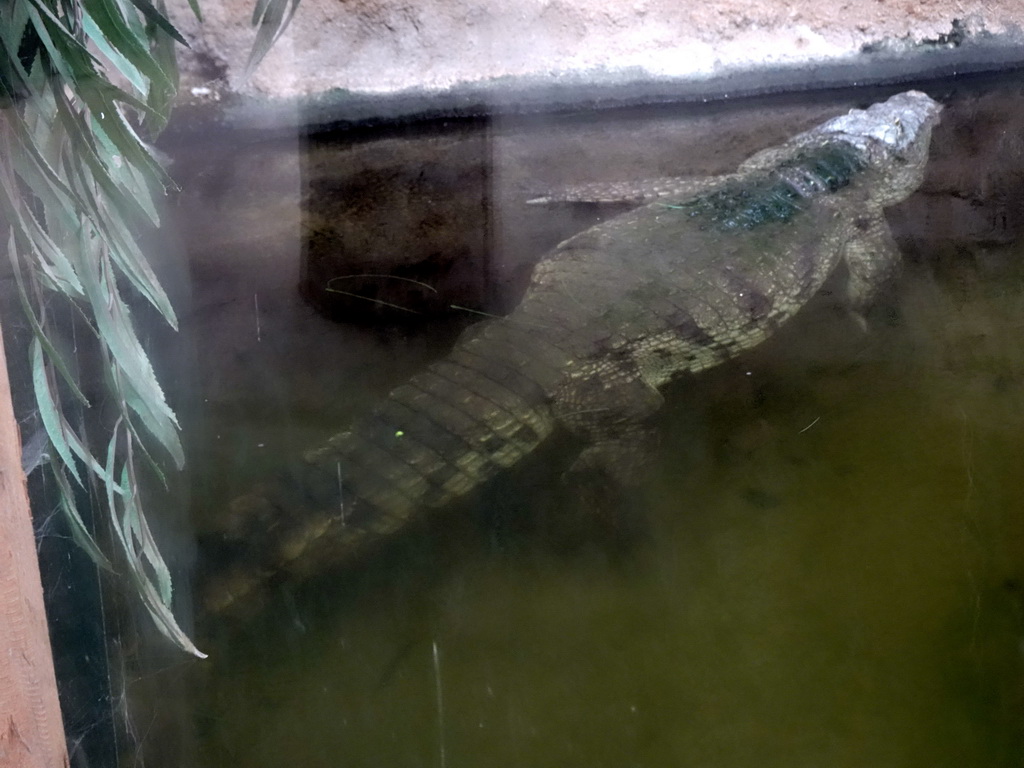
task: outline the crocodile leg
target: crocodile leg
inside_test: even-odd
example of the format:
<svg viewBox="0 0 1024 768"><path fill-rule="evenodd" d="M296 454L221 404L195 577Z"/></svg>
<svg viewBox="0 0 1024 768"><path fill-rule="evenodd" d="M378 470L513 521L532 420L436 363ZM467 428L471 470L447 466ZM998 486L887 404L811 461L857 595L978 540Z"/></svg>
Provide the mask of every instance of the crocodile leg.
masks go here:
<svg viewBox="0 0 1024 768"><path fill-rule="evenodd" d="M569 536L566 542L574 545L597 534L605 545L617 546L634 539L644 531L645 516L639 485L647 473L656 445L656 435L648 420L662 406L663 398L657 390L644 381L631 358L586 365L569 375L555 398L554 411L556 418L586 446L563 476L563 491L567 500L556 526Z"/></svg>
<svg viewBox="0 0 1024 768"><path fill-rule="evenodd" d="M554 416L574 434L583 439L588 447L583 450L570 469L570 473L597 471L614 482L623 486L634 485L647 462L651 446L651 431L646 422L663 404L663 396L644 380L632 358L590 364L570 374L555 397Z"/></svg>
<svg viewBox="0 0 1024 768"><path fill-rule="evenodd" d="M847 267L848 277L845 289L849 308L863 326L863 313L870 304L878 289L893 276L901 260L901 255L881 211L877 215L860 217L853 222L851 235L845 244L842 257Z"/></svg>

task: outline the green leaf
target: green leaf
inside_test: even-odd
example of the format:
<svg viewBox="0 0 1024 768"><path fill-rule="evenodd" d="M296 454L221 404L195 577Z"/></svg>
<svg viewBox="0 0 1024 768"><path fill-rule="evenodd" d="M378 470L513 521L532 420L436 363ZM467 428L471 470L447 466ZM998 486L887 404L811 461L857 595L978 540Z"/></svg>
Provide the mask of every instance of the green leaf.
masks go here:
<svg viewBox="0 0 1024 768"><path fill-rule="evenodd" d="M112 372L122 395L141 418L148 431L168 450L178 467L184 465L184 456L177 432L177 419L167 404L149 361L130 323L128 309L124 306L111 277L101 265L99 270L82 269L81 279L93 311L101 338L110 350L123 377L118 376L116 371Z"/></svg>
<svg viewBox="0 0 1024 768"><path fill-rule="evenodd" d="M116 12L124 21L131 34L135 36L143 46L148 47L149 36L147 30L147 25L138 12L136 8L132 7L131 0L108 0L112 7Z"/></svg>
<svg viewBox="0 0 1024 768"><path fill-rule="evenodd" d="M30 351L33 385L41 419L51 443L64 465L68 467L77 482L84 487L64 431L64 425L58 400L51 388L48 374L45 367L41 345L38 338L34 338L31 343Z"/></svg>
<svg viewBox="0 0 1024 768"><path fill-rule="evenodd" d="M166 568L148 533L148 526L141 541L136 541L135 534L139 529L133 526L136 522L144 519L137 505L137 494L127 493L122 500L124 511L121 517L121 524L113 527L125 553L131 575L147 609L153 618L159 631L183 649L199 658L206 658L206 654L198 650L177 623L170 609L170 592L161 594L154 585L145 568L144 557L153 565L150 555L158 559L162 567L162 572L166 574ZM127 468L122 466L121 485L127 488L133 487Z"/></svg>
<svg viewBox="0 0 1024 768"><path fill-rule="evenodd" d="M126 464L122 467L120 484L115 481L118 432L123 419L117 419L108 445L105 471L110 480L107 484L107 502L111 526L124 554L131 578L158 630L180 648L199 658L207 658L180 628L171 611L171 589L169 572L150 533L138 503L139 489ZM161 592L157 591L148 575L143 558L149 561L157 574ZM118 498L120 498L122 512L118 515ZM129 432L127 438L130 446L131 437Z"/></svg>
<svg viewBox="0 0 1024 768"><path fill-rule="evenodd" d="M106 460L104 474L110 481L105 483L108 507L112 519L116 517L115 512L116 507L115 502L115 488L118 484L114 480L116 473L116 463L118 436L118 431L122 420L120 417L115 423L111 431L111 436L108 442ZM123 497L125 488L118 486Z"/></svg>
<svg viewBox="0 0 1024 768"><path fill-rule="evenodd" d="M62 165L64 176L78 204L83 203L82 196L87 193L91 198L86 201L91 220L98 224L103 217L100 207L96 204L97 196L112 195L111 206L123 217L137 218L140 213L145 217L145 212L129 193L119 187L110 177L111 169L110 164L122 164L133 161L145 163L141 173L159 178L163 173L156 162L133 134L123 134L113 139L104 131L105 138L116 149L109 157L109 165L101 156L100 141L95 132L100 129L98 122L82 119L64 98L58 98L56 107L58 116L67 127L68 139L73 149L73 156L76 162L67 162ZM116 105L109 108L116 111ZM126 157L131 152L132 158Z"/></svg>
<svg viewBox="0 0 1024 768"><path fill-rule="evenodd" d="M138 507L136 502L137 496L125 499L123 504L125 511L124 519L129 523L127 527L140 548L140 557L149 564L150 569L155 577L155 584L163 604L170 608L172 604L173 593L170 573L161 555L145 518ZM123 472L122 478L126 477Z"/></svg>
<svg viewBox="0 0 1024 768"><path fill-rule="evenodd" d="M131 382L121 382L120 389L126 403L132 410L140 416L142 422L150 433L162 444L169 453L179 469L184 466L184 454L178 435L176 422L172 412L169 420L161 410L156 408L151 398L139 392Z"/></svg>
<svg viewBox="0 0 1024 768"><path fill-rule="evenodd" d="M272 0L256 0L253 7L253 13L251 19L251 23L254 27L260 24L267 13Z"/></svg>
<svg viewBox="0 0 1024 768"><path fill-rule="evenodd" d="M100 30L88 12L83 12L83 25L85 33L89 38L118 71L132 84L140 95L145 95L149 87L149 79L128 59L115 48L109 44L107 38Z"/></svg>
<svg viewBox="0 0 1024 768"><path fill-rule="evenodd" d="M49 359L57 369L74 397L85 407L89 406L88 401L80 390L74 377L68 369L59 353L48 339L44 330L32 307L26 290L22 273L12 235L9 241L9 251L18 290L19 299L32 328L36 340L43 346Z"/></svg>
<svg viewBox="0 0 1024 768"><path fill-rule="evenodd" d="M147 99L147 103L155 116L147 117L144 126L151 135L158 134L165 126L179 87L178 68L174 39L159 29L153 29L150 34L151 42L151 52L161 68L168 73L171 80L170 87L162 87L156 83L152 84Z"/></svg>
<svg viewBox="0 0 1024 768"><path fill-rule="evenodd" d="M185 38L176 28L163 13L147 0L130 0L144 15L149 22L161 30L182 45L188 48L189 46Z"/></svg>
<svg viewBox="0 0 1024 768"><path fill-rule="evenodd" d="M83 6L92 17L96 24L111 46L116 49L148 78L153 81L169 82L167 75L159 66L148 50L148 40L139 36L132 30L128 20L112 0L81 0ZM109 82L95 83L98 88L110 87ZM80 89L79 95L88 100L88 94Z"/></svg>
<svg viewBox="0 0 1024 768"><path fill-rule="evenodd" d="M142 255L130 234L126 230L123 223L120 219L113 217L109 221L110 227L108 231L114 241L123 247L112 250L112 255L118 267L147 300L158 310L172 328L177 329L177 319L169 299L163 290L147 261Z"/></svg>
<svg viewBox="0 0 1024 768"><path fill-rule="evenodd" d="M91 453L62 415L61 420L62 427L69 446L78 458L90 468L99 480L107 487L120 495L123 491L117 484L113 476Z"/></svg>
<svg viewBox="0 0 1024 768"><path fill-rule="evenodd" d="M167 480L166 475L160 464L151 453L147 444L140 434L133 421L129 418L130 414L126 414L126 418L128 426L129 432L133 440L133 445L141 449L143 457L145 458L146 464L159 482L166 489L167 487Z"/></svg>
<svg viewBox="0 0 1024 768"><path fill-rule="evenodd" d="M74 232L83 246L78 251L92 254L90 260L94 261L97 257L96 251L98 246L103 245L103 255L109 254L122 272L149 301L161 312L172 327L176 327L176 319L169 301L133 237L122 221L123 216L109 215L99 196L94 194L87 182L82 188L81 199L91 214L91 220L96 229L88 233L82 226ZM88 267L80 264L79 271ZM109 190L108 196L115 193Z"/></svg>
<svg viewBox="0 0 1024 768"><path fill-rule="evenodd" d="M253 25L257 27L257 34L248 58L243 77L248 78L252 74L289 23L298 7L299 0L257 0L253 16Z"/></svg>
<svg viewBox="0 0 1024 768"><path fill-rule="evenodd" d="M112 566L95 541L91 533L81 517L74 499L74 493L62 471L61 467L50 462L51 472L56 482L59 492L59 505L69 525L73 537L76 542L98 566L108 571L113 571Z"/></svg>
<svg viewBox="0 0 1024 768"><path fill-rule="evenodd" d="M120 152L126 161L152 174L154 178L160 178L164 175L163 170L146 148L141 139L125 120L115 101L125 101L141 111L149 113L149 107L120 90L110 86L103 89L92 89L81 95L89 108L91 117L103 130Z"/></svg>
<svg viewBox="0 0 1024 768"><path fill-rule="evenodd" d="M4 194L0 194L0 209L12 225L12 233L17 237L19 250L35 253L37 257L36 264L46 274L55 289L73 298L84 298L84 293L73 266L61 250L56 246L42 227L31 210L12 201L5 186Z"/></svg>
<svg viewBox="0 0 1024 768"><path fill-rule="evenodd" d="M35 5L27 6L29 18L49 57L48 61L55 68L62 79L67 83L76 83L83 73L80 69L77 73L69 64L74 60L77 62L79 58L73 55L74 47L79 43L44 4L35 1ZM61 48L57 46L51 36L51 30L59 35L65 46ZM49 23L43 22L44 15ZM83 50L88 57L88 52Z"/></svg>
<svg viewBox="0 0 1024 768"><path fill-rule="evenodd" d="M159 226L160 218L150 193L150 182L155 182L153 175L138 169L131 163L126 161L122 153L102 128L94 124L93 129L97 142L97 147L102 156L103 162L109 173L110 179L118 187L118 194L135 201L135 206L153 226Z"/></svg>
<svg viewBox="0 0 1024 768"><path fill-rule="evenodd" d="M143 254L139 249L134 238L123 222L125 210L139 209L140 213L148 217L142 205L147 203L152 206L147 190L137 190L131 198L105 174L106 166L84 147L80 156L87 162L72 169L78 181L75 186L80 201L86 204L92 219L110 246L112 256L118 267L147 300L160 312L172 327L177 328L176 317L169 300ZM120 205L120 216L117 210L108 213L94 192L93 178L113 202ZM97 128L99 139L111 145L104 132Z"/></svg>
<svg viewBox="0 0 1024 768"><path fill-rule="evenodd" d="M59 215L69 225L78 220L74 193L60 176L57 171L43 155L29 133L27 125L15 111L7 110L5 124L11 131L0 131L0 138L3 142L2 153L15 173L42 202L48 214L48 219ZM19 198L17 183L5 183L13 200ZM12 146L8 138L12 138L16 141Z"/></svg>
<svg viewBox="0 0 1024 768"><path fill-rule="evenodd" d="M30 96L34 90L32 79L21 60L20 51L23 37L28 28L28 16L24 4L16 3L4 9L4 13L0 18L0 51L4 54L0 60L0 74L8 84L6 89L8 98L3 106L7 106L24 96Z"/></svg>

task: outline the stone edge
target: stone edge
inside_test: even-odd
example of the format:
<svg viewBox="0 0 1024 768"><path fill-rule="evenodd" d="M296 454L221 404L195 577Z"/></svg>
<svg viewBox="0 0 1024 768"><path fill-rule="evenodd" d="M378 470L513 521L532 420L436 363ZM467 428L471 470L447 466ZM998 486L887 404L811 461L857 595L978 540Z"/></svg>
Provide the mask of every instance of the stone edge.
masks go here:
<svg viewBox="0 0 1024 768"><path fill-rule="evenodd" d="M332 90L311 97L272 99L236 94L180 105L166 132L169 137L217 127L260 134L343 131L433 120L479 118L501 115L523 115L672 104L703 103L787 93L927 81L1024 68L1024 32L1014 27L1008 33L974 35L956 43L928 41L915 43L905 39L883 41L853 55L753 70L724 68L708 76L659 78L639 69L606 69L525 77L507 77L461 83L444 90L413 89L387 93L372 93Z"/></svg>

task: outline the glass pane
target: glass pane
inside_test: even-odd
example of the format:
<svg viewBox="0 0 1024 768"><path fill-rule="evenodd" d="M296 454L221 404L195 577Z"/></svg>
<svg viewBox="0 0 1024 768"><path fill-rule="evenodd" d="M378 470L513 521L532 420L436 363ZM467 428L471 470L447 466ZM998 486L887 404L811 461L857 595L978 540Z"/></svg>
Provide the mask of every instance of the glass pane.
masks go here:
<svg viewBox="0 0 1024 768"><path fill-rule="evenodd" d="M136 295L136 321L183 427L187 470L145 482L151 523L176 583L175 614L209 659L186 658L155 630L124 576L101 574L71 541L44 471L29 475L72 765L223 766L793 766L1017 766L1021 747L1024 522L1018 462L1024 448L1024 258L1024 98L1017 73L999 77L914 84L944 105L921 188L885 211L902 263L857 314L846 297L861 255L889 246L877 214L882 176L844 155L800 153L724 181L750 155L912 85L696 104L521 114L289 131L220 126L200 112L181 118L159 142L175 184L161 233L147 243L182 326L174 335ZM25 436L39 428L25 354L31 329L7 317L17 292L10 272L4 273L4 328ZM640 180L681 177L695 185L635 215ZM652 276L686 275L685 302L671 322L660 317L668 298ZM768 338L747 350L727 315L738 307ZM751 271L774 259L790 265L793 282L749 283ZM103 365L78 359L90 398L103 405ZM683 363L663 334L685 335L705 357ZM71 310L60 323L71 349L84 328ZM828 275L821 289L806 275L820 267Z"/></svg>

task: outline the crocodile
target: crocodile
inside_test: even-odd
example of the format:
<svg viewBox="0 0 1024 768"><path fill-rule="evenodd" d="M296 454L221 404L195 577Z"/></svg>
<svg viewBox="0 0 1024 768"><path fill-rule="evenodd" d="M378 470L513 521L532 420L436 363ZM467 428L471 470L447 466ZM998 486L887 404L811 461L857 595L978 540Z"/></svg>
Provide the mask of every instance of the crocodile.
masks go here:
<svg viewBox="0 0 1024 768"><path fill-rule="evenodd" d="M639 206L566 239L539 261L523 299L508 316L486 320L465 331L448 354L402 384L347 428L306 454L297 474L234 500L230 510L231 527L218 533L233 554L206 582L203 600L208 611L221 612L256 599L274 579L301 579L366 550L368 545L396 533L413 519L446 506L518 462L561 427L582 439L583 448L569 472L598 473L607 480L628 483L637 477L647 455L651 417L664 402L660 389L673 378L705 370L762 342L803 307L842 263L845 294L852 311L860 318L877 290L901 259L882 210L908 197L922 182L932 131L942 107L922 92L907 91L864 109L855 109L750 157L734 173L699 179L664 179L633 187L632 198ZM595 186L557 199L597 200L624 197L616 187Z"/></svg>

